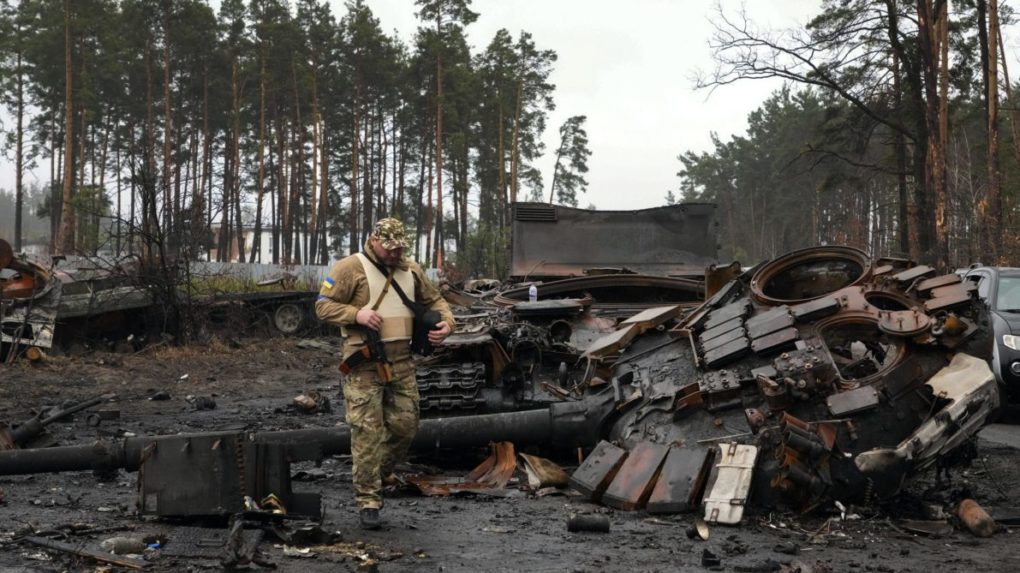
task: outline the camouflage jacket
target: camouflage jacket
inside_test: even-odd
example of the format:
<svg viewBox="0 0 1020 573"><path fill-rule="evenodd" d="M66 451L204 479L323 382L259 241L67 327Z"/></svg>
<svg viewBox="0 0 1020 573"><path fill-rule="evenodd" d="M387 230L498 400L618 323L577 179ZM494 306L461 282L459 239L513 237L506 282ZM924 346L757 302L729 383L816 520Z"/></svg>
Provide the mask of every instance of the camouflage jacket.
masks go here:
<svg viewBox="0 0 1020 573"><path fill-rule="evenodd" d="M321 285L319 295L315 305L316 313L319 319L337 326L355 325L357 312L364 307L371 305L368 281L360 259L353 255L344 258L334 264L327 278ZM438 312L451 329L455 328L455 320L448 304L433 284L426 278L422 269L417 263L405 258L401 265L401 269L410 270L414 278L415 287L414 300ZM379 261L366 242L363 252L370 260Z"/></svg>

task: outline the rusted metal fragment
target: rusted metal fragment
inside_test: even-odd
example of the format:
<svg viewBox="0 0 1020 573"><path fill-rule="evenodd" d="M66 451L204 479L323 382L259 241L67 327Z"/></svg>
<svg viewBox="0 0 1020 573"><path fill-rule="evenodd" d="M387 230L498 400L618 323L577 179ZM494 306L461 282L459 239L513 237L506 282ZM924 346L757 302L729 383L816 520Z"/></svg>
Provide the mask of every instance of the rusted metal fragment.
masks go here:
<svg viewBox="0 0 1020 573"><path fill-rule="evenodd" d="M698 507L715 453L715 449L699 448L671 447L664 463L658 479L647 504L648 513L676 513L693 511Z"/></svg>
<svg viewBox="0 0 1020 573"><path fill-rule="evenodd" d="M524 468L527 475L529 484L532 488L553 487L565 487L568 483L569 477L563 469L554 462L545 458L521 453L520 456L524 462Z"/></svg>
<svg viewBox="0 0 1020 573"><path fill-rule="evenodd" d="M796 328L790 327L757 339L752 340L751 346L755 353L762 354L781 351L781 350L792 347L794 342L800 337Z"/></svg>
<svg viewBox="0 0 1020 573"><path fill-rule="evenodd" d="M888 274L894 270L894 266L887 264L882 264L874 269L873 276L877 277Z"/></svg>
<svg viewBox="0 0 1020 573"><path fill-rule="evenodd" d="M737 340L742 340L747 341L746 330L743 328L737 328L727 332L722 335L706 341L702 340L702 351L706 353L710 352L724 345Z"/></svg>
<svg viewBox="0 0 1020 573"><path fill-rule="evenodd" d="M971 291L963 289L959 289L952 292L947 292L945 295L925 301L924 306L926 311L931 312L952 308L966 304L971 301ZM954 288L952 287L943 287L946 288Z"/></svg>
<svg viewBox="0 0 1020 573"><path fill-rule="evenodd" d="M629 511L639 509L645 506L652 492L661 467L669 450L668 445L640 442L632 449L602 497L603 503L614 508Z"/></svg>
<svg viewBox="0 0 1020 573"><path fill-rule="evenodd" d="M936 272L934 268L926 265L919 265L900 272L892 276L893 279L899 282L904 283L913 281L919 278L930 276Z"/></svg>
<svg viewBox="0 0 1020 573"><path fill-rule="evenodd" d="M747 501L758 451L756 446L729 443L719 445L721 454L719 461L716 465L717 471L706 494L704 502L704 520L709 523L737 524L741 521Z"/></svg>
<svg viewBox="0 0 1020 573"><path fill-rule="evenodd" d="M415 476L406 480L416 486L423 494L431 496L444 496L456 493L470 492L481 493L491 493L505 489L507 484L514 473L517 467L513 444L509 442L498 442L491 444L492 452L489 457L461 479L433 478L425 476Z"/></svg>
<svg viewBox="0 0 1020 573"><path fill-rule="evenodd" d="M638 335L638 327L633 325L623 327L612 333L607 334L595 340L583 354L584 357L600 358L615 354L630 343Z"/></svg>
<svg viewBox="0 0 1020 573"><path fill-rule="evenodd" d="M606 441L601 441L569 478L569 485L593 501L600 501L606 489L615 477L628 456L628 451Z"/></svg>
<svg viewBox="0 0 1020 573"><path fill-rule="evenodd" d="M620 326L636 325L638 329L639 334L658 326L681 315L683 311L683 306L679 305L672 305L649 308L623 321Z"/></svg>
<svg viewBox="0 0 1020 573"><path fill-rule="evenodd" d="M976 292L977 288L977 284L971 281L967 281L932 289L929 296L933 299L956 296L963 292L970 293Z"/></svg>
<svg viewBox="0 0 1020 573"><path fill-rule="evenodd" d="M741 274L742 270L739 262L734 261L730 264L724 266L710 265L705 272L706 297L711 297L717 292L729 284Z"/></svg>
<svg viewBox="0 0 1020 573"><path fill-rule="evenodd" d="M750 312L750 300L744 297L726 305L712 312L704 326L706 330L711 329L735 318L743 318Z"/></svg>
<svg viewBox="0 0 1020 573"><path fill-rule="evenodd" d="M826 403L829 410L832 415L837 417L855 413L869 409L878 405L879 399L877 390L872 386L865 386L856 389L831 395L827 398Z"/></svg>
<svg viewBox="0 0 1020 573"><path fill-rule="evenodd" d="M927 279L917 285L917 291L923 294L934 289L955 284L962 282L962 278L958 275L954 273L943 275Z"/></svg>
<svg viewBox="0 0 1020 573"><path fill-rule="evenodd" d="M677 393L674 402L674 418L678 419L689 413L695 409L703 405L703 397L700 391L700 385L697 383L691 383L681 388Z"/></svg>
<svg viewBox="0 0 1020 573"><path fill-rule="evenodd" d="M748 319L745 324L748 334L753 340L794 325L794 318L790 312L790 307L783 305Z"/></svg>
<svg viewBox="0 0 1020 573"><path fill-rule="evenodd" d="M840 310L841 306L838 298L828 297L818 299L791 306L790 310L796 321L801 322L820 319L835 313Z"/></svg>
<svg viewBox="0 0 1020 573"><path fill-rule="evenodd" d="M707 367L712 368L724 365L745 355L750 351L751 347L746 338L741 338L717 348L709 352L704 354L704 362Z"/></svg>
<svg viewBox="0 0 1020 573"><path fill-rule="evenodd" d="M878 324L878 328L884 332L897 336L914 336L922 333L928 330L931 326L932 322L929 316L916 310L904 310L900 311L885 311L881 312Z"/></svg>

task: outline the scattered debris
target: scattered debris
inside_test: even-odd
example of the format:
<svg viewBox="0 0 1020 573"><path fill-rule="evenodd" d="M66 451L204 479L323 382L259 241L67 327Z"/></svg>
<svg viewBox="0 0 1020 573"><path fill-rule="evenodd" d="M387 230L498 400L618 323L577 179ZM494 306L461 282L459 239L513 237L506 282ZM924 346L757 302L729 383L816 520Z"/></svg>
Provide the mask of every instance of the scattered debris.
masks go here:
<svg viewBox="0 0 1020 573"><path fill-rule="evenodd" d="M708 525L704 520L697 516L692 523L687 528L685 532L688 539L706 541L709 539L710 533Z"/></svg>
<svg viewBox="0 0 1020 573"><path fill-rule="evenodd" d="M425 495L442 496L458 493L482 493L493 494L505 489L516 469L516 460L513 443L507 442L499 442L491 444L492 454L462 479L435 478L423 476L413 476L406 479Z"/></svg>
<svg viewBox="0 0 1020 573"><path fill-rule="evenodd" d="M545 458L522 453L520 456L524 463L524 468L527 475L529 486L536 490L548 487L563 487L567 486L569 479L569 475L557 464Z"/></svg>
<svg viewBox="0 0 1020 573"><path fill-rule="evenodd" d="M106 539L100 543L100 547L107 552L119 555L139 555L143 554L148 545L140 539L120 536Z"/></svg>
<svg viewBox="0 0 1020 573"><path fill-rule="evenodd" d="M572 513L567 520L567 530L570 532L591 532L608 533L610 530L610 521L607 516L598 514L584 514Z"/></svg>
<svg viewBox="0 0 1020 573"><path fill-rule="evenodd" d="M293 398L292 402L295 408L299 411L306 414L329 413L332 411L330 400L325 394L315 390L310 390Z"/></svg>
<svg viewBox="0 0 1020 573"><path fill-rule="evenodd" d="M957 515L966 528L977 537L989 537L995 534L998 528L996 523L980 505L972 499L967 498L961 501L957 509Z"/></svg>
<svg viewBox="0 0 1020 573"><path fill-rule="evenodd" d="M48 549L82 557L90 558L97 561L134 569L142 569L148 567L149 563L143 560L134 558L114 555L100 551L81 547L44 538L33 536L23 538L23 541L27 543Z"/></svg>
<svg viewBox="0 0 1020 573"><path fill-rule="evenodd" d="M7 450L19 448L40 448L54 445L54 439L46 431L47 426L57 421L67 418L76 413L93 407L99 404L116 399L116 394L106 394L75 404L71 404L62 408L56 408L46 412L41 412L34 417L12 426L0 422L0 450Z"/></svg>

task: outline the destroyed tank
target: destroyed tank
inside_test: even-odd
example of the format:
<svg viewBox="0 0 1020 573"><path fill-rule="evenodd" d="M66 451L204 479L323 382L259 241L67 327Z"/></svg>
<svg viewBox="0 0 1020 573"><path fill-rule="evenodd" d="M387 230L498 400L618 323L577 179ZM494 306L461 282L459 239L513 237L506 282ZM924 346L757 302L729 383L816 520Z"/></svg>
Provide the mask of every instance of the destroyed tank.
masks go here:
<svg viewBox="0 0 1020 573"><path fill-rule="evenodd" d="M898 259L871 260L860 250L846 247L818 247L793 252L742 273L668 331L639 334L618 358L607 360L620 411L604 431L608 442L575 473L575 486L611 506L657 510L698 507L703 497L706 521L738 523L747 504L804 511L830 500L865 504L894 495L909 478L929 468L963 460L978 430L997 413L1000 393L987 361L991 345L986 308L973 295L975 286L954 274L938 274L933 268ZM634 475L648 474L646 483L634 483ZM596 461L609 471L590 471ZM620 475L632 480L619 487Z"/></svg>

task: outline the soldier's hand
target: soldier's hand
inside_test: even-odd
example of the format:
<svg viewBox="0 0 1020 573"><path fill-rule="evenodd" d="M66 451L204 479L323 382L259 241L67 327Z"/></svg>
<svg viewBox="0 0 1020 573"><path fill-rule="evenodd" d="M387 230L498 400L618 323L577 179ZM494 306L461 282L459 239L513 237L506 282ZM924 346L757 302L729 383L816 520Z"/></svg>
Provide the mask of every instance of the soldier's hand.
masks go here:
<svg viewBox="0 0 1020 573"><path fill-rule="evenodd" d="M428 332L428 338L430 343L434 345L440 344L451 332L451 328L449 324L444 321L437 322L435 328Z"/></svg>
<svg viewBox="0 0 1020 573"><path fill-rule="evenodd" d="M362 325L372 330L378 331L380 330L383 319L381 315L375 311L368 308L363 308L357 312L356 321L359 325Z"/></svg>

